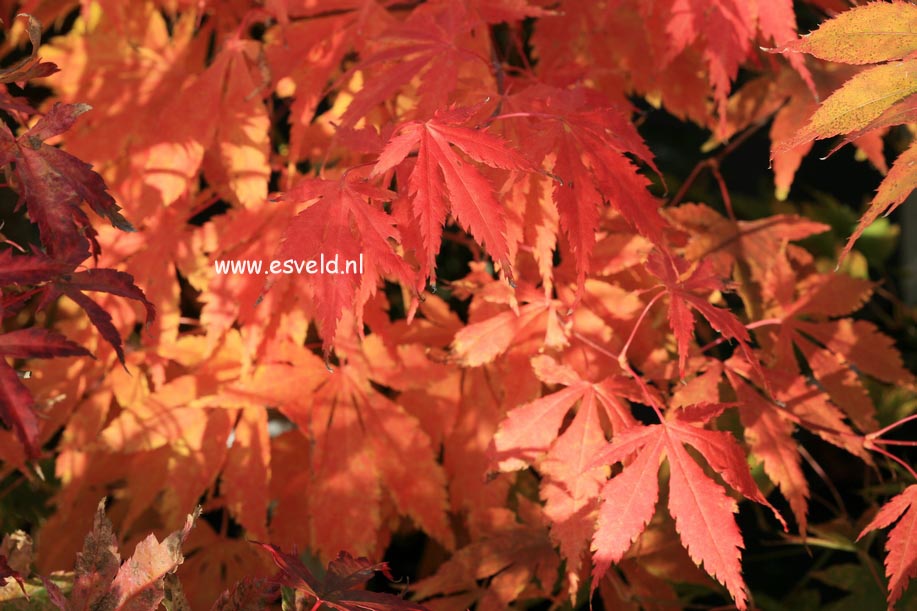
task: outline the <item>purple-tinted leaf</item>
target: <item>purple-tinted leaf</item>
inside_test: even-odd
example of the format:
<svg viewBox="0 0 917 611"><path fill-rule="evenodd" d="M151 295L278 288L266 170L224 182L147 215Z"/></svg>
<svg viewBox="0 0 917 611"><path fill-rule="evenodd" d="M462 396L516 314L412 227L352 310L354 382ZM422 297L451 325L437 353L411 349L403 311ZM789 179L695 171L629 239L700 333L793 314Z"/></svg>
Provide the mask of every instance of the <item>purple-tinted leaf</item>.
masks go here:
<svg viewBox="0 0 917 611"><path fill-rule="evenodd" d="M38 148L40 144L54 136L59 135L71 129L79 116L93 108L87 104L66 104L57 102L52 107L33 127L26 132L20 140L26 141Z"/></svg>
<svg viewBox="0 0 917 611"><path fill-rule="evenodd" d="M47 76L58 71L56 64L45 62L41 62L38 53L41 42L41 35L42 27L39 21L27 14L21 14L16 16L26 17L28 21L27 31L32 46L32 50L29 56L8 67L0 69L0 83L19 82Z"/></svg>
<svg viewBox="0 0 917 611"><path fill-rule="evenodd" d="M284 552L276 545L252 541L270 552L273 560L280 570L280 575L274 580L279 584L296 589L314 596L318 596L322 586L297 556Z"/></svg>
<svg viewBox="0 0 917 611"><path fill-rule="evenodd" d="M32 408L34 401L30 392L21 382L16 372L0 357L0 419L13 430L25 448L28 456L35 459L40 453L38 445L38 424L36 416Z"/></svg>
<svg viewBox="0 0 917 611"><path fill-rule="evenodd" d="M24 585L24 580L20 574L9 566L6 556L0 554L0 586L4 586L7 585L7 578L12 578L18 583L24 594L26 593Z"/></svg>
<svg viewBox="0 0 917 611"><path fill-rule="evenodd" d="M86 349L56 332L41 328L28 328L13 331L0 335L0 355L10 356L20 358L48 358L58 356L93 356Z"/></svg>
<svg viewBox="0 0 917 611"><path fill-rule="evenodd" d="M55 261L40 253L35 253L27 255L14 255L11 249L0 250L0 285L23 284L34 284L54 279L65 273L72 271L73 267L65 263Z"/></svg>
<svg viewBox="0 0 917 611"><path fill-rule="evenodd" d="M111 316L100 306L81 291L103 292L136 300L144 305L147 325L155 318L155 309L152 303L148 301L142 291L134 283L133 277L129 274L109 269L91 269L63 276L61 280L47 288L38 307L40 309L60 295L65 295L73 300L85 310L91 321L105 339L114 347L120 361L124 366L125 360L122 341L118 331L112 322Z"/></svg>
<svg viewBox="0 0 917 611"><path fill-rule="evenodd" d="M322 603L322 606L339 611L429 611L427 607L390 594L380 593L354 589L372 578L376 572L382 572L388 579L392 578L386 563L373 563L365 558L354 558L346 552L341 552L336 560L330 561L324 581L319 582L298 557L285 553L274 545L255 542L270 552L275 563L281 570L275 581L282 585L294 588L314 598L314 604Z"/></svg>

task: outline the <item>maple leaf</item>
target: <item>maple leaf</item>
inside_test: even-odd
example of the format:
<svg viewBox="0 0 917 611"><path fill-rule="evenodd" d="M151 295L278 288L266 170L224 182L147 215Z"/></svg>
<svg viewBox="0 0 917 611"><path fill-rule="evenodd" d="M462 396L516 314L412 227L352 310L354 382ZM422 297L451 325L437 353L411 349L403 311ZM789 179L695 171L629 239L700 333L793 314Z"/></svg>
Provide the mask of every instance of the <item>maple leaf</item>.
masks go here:
<svg viewBox="0 0 917 611"><path fill-rule="evenodd" d="M876 2L847 11L823 24L815 33L786 45L787 50L805 52L824 59L852 64L877 64L855 75L821 104L801 130L778 145L777 151L787 150L816 139L822 139L841 134L849 134L842 145L856 137L863 138L876 129L910 121L917 113L914 108L917 85L912 75L917 68L917 40L912 32L917 21L917 7L910 3L896 2ZM913 147L901 156L880 186L877 196L861 219L839 258L844 259L867 226L882 214L889 213L902 202L917 184L917 173L913 169L915 153Z"/></svg>
<svg viewBox="0 0 917 611"><path fill-rule="evenodd" d="M908 383L913 377L905 368L891 338L882 335L870 321L839 318L857 311L873 293L872 283L843 274L812 274L800 280L784 268L788 265L785 258L777 259L763 288L769 307L765 314L780 319L780 326L762 329L758 337L772 342L777 367L800 374L795 350L802 353L821 387L858 427L865 431L875 429L875 410L861 379L862 373L890 383ZM827 440L854 451L847 441L829 436ZM817 410L823 417L833 408Z"/></svg>
<svg viewBox="0 0 917 611"><path fill-rule="evenodd" d="M519 516L503 508L492 510L490 527L475 540L460 549L438 568L435 574L418 582L411 589L419 600L428 600L435 609L469 609L476 603L475 609L491 611L513 608L513 601L537 595L544 596L551 591L556 581L561 562L545 529L544 519L533 502L518 496ZM485 579L491 583L487 589L479 585ZM536 588L530 585L533 579L540 585Z"/></svg>
<svg viewBox="0 0 917 611"><path fill-rule="evenodd" d="M139 220L172 203L187 189L189 179L199 173L203 153L213 142L213 121L223 117L222 106L228 106L227 118L231 115L240 96L226 102L221 88L223 70L208 70L205 64L205 46L201 37L193 38L198 26L195 9L176 12L174 23L159 13L154 5L140 4L128 8L115 2L97 8L91 41L79 35L90 16L85 12L77 18L76 26L63 36L55 36L42 50L60 66L66 77L47 84L58 88L59 97L66 102L88 102L95 110L63 137L68 151L109 171L107 175L114 192L122 194L130 204L132 218ZM250 125L260 125L256 116L250 122L236 115L236 121L225 130L236 134ZM124 25L142 21L148 25L143 36L129 35ZM223 43L222 39L213 51L219 64L224 65ZM140 52L146 59L139 63L125 62L125 57ZM94 70L85 73L74 67L91 63ZM221 182L215 186L223 194L229 191ZM97 138L99 128L105 131L106 138ZM258 100L247 100L246 105L251 108ZM200 100L219 101L219 106ZM226 89L238 91L231 82ZM216 145L209 150L220 154ZM257 168L252 166L253 181Z"/></svg>
<svg viewBox="0 0 917 611"><path fill-rule="evenodd" d="M894 1L890 2L874 2L848 10L825 22L814 32L782 46L777 51L791 51L808 53L825 60L853 64L867 64L905 58L917 49L914 32L917 27L917 6L907 2Z"/></svg>
<svg viewBox="0 0 917 611"><path fill-rule="evenodd" d="M38 284L56 278L65 273L73 270L73 265L54 260L39 252L32 253L28 255L14 255L12 249L0 250L0 286L18 284L23 285Z"/></svg>
<svg viewBox="0 0 917 611"><path fill-rule="evenodd" d="M400 234L391 217L373 206L367 200L388 201L395 197L393 193L345 177L338 181L306 179L292 189L279 196L279 200L307 204L306 208L297 214L285 231L276 258L303 261L318 261L338 257L338 273L310 274L305 285L314 303L326 358L329 353L338 329L338 324L345 309L360 312L363 304L374 292L384 273L401 280L406 286L413 286L414 273L395 251L393 244L400 242ZM365 270L346 267L348 262L364 261ZM356 324L363 329L358 315Z"/></svg>
<svg viewBox="0 0 917 611"><path fill-rule="evenodd" d="M311 354L301 364L310 367L316 380L307 402L291 400L278 404L280 411L299 427L300 432L314 448L307 477L308 487L296 480L278 482L278 494L288 495L298 503L308 503L310 520L303 520L300 513L295 513L294 540L308 545L321 553L331 554L347 545L357 553L370 555L379 541L375 531L385 516L399 513L408 517L449 550L454 546L454 536L449 526L446 512L448 505L445 472L437 461L434 446L418 420L400 405L374 388L367 357L356 348L340 345L337 352L343 363L330 374L317 364L318 358ZM339 477L344 472L355 485L341 486ZM349 333L346 344L355 345L355 333ZM272 527L283 522L274 519ZM392 501L383 505L383 498Z"/></svg>
<svg viewBox="0 0 917 611"><path fill-rule="evenodd" d="M351 127L373 109L415 79L420 78L417 91L419 116L430 116L434 110L447 106L450 94L458 85L461 67L462 78L481 84L492 82L486 50L474 48L481 45L477 25L469 17L465 3L445 3L441 4L428 4L413 12L404 22L396 24L374 37L372 47L379 49L367 55L346 74L345 79L357 71L374 74L353 97L342 116L343 127ZM379 65L384 67L380 72L374 72Z"/></svg>
<svg viewBox="0 0 917 611"><path fill-rule="evenodd" d="M906 124L914 121L917 116L917 96L910 96L892 105L879 116L862 127L851 132L844 136L839 143L834 146L828 154L828 157L847 144L860 142L865 138L878 136L881 143L881 138L889 127ZM883 175L888 173L888 167L877 166Z"/></svg>
<svg viewBox="0 0 917 611"><path fill-rule="evenodd" d="M756 404L763 409L779 409L800 426L809 430L826 441L837 446L869 463L870 458L864 447L864 442L862 436L854 432L845 420L845 414L832 400L823 388L801 376L797 370L781 365L763 370L766 380L753 371L747 363L739 359L731 358L725 362L728 374L732 372L754 382L760 395L773 397L774 401L766 405L755 400ZM728 375L737 393L746 393L732 375ZM792 485L799 489L799 481L795 480ZM788 450L798 446L794 443Z"/></svg>
<svg viewBox="0 0 917 611"><path fill-rule="evenodd" d="M110 592L115 595L116 609L147 610L153 611L158 608L163 598L163 581L166 575L174 571L183 561L181 546L200 514L200 506L192 514L188 515L182 529L174 532L159 543L154 535L149 535L138 544L131 557L119 569L112 583Z"/></svg>
<svg viewBox="0 0 917 611"><path fill-rule="evenodd" d="M41 43L42 24L30 14L19 13L16 17L25 17L28 23L27 32L32 48L30 55L21 59L11 66L0 68L0 83L16 83L51 75L58 71L58 67L53 63L41 62L38 54Z"/></svg>
<svg viewBox="0 0 917 611"><path fill-rule="evenodd" d="M917 139L895 161L887 175L881 184L867 210L861 217L853 233L848 240L838 260L843 260L866 229L870 225L880 216L887 216L903 203L907 198L917 187Z"/></svg>
<svg viewBox="0 0 917 611"><path fill-rule="evenodd" d="M227 199L246 206L267 197L270 169L268 161L270 140L269 135L270 121L263 103L255 94L266 84L257 81L251 66L257 63L259 54L263 53L261 47L252 41L233 39L227 41L222 51L202 76L195 93L203 99L218 100L218 113L211 114L209 118L213 121L212 146L205 140L202 144L205 152L202 161L204 174L211 183L226 186ZM186 129L187 119L182 115L182 129Z"/></svg>
<svg viewBox="0 0 917 611"><path fill-rule="evenodd" d="M728 219L705 204L684 204L666 211L666 215L674 221L677 227L686 230L690 234L684 250L685 257L692 261L710 260L713 268L724 277L731 276L734 263L740 262L750 268L752 277L757 282L763 282L767 271L772 268L776 257L780 256L782 244L786 241L796 241L828 230L830 226L795 215L772 215L762 219L746 221Z"/></svg>
<svg viewBox="0 0 917 611"><path fill-rule="evenodd" d="M578 287L582 290L599 226L600 211L606 201L642 235L655 244L661 241L664 222L658 212L658 203L646 190L649 181L638 173L636 167L626 155L632 154L658 173L652 154L633 125L618 109L609 106L601 97L581 89L565 91L540 86L508 99L507 110L519 111L520 116L538 118L518 128L519 140L531 143L532 157L543 158L557 178L553 186L553 198L559 214L560 225L569 241L576 264Z"/></svg>
<svg viewBox="0 0 917 611"><path fill-rule="evenodd" d="M578 401L586 404L597 400L602 406L606 417L613 425L615 432L622 432L636 424L629 407L620 397L625 397L638 402L644 398L638 386L630 383L624 377L612 376L595 383L584 380L569 367L561 364L546 355L532 358L532 366L538 378L547 384L563 384L564 389L515 408L508 413L493 441L494 458L501 470L509 471L523 468L530 462L545 452L554 442L566 414Z"/></svg>
<svg viewBox="0 0 917 611"><path fill-rule="evenodd" d="M90 255L90 243L95 253L98 249L89 219L79 206L84 200L99 215L109 220L113 226L125 231L134 231L133 226L118 212L120 208L109 193L101 176L91 170L92 166L62 150L45 144L44 140L63 133L70 129L78 117L90 109L89 105L56 103L37 124L15 139L5 123L0 130L0 166L15 162L15 172L20 188L20 201L26 204L30 217L38 226L42 241L55 259L78 263Z"/></svg>
<svg viewBox="0 0 917 611"><path fill-rule="evenodd" d="M455 218L511 277L505 214L495 196L492 184L473 166L466 163L454 150L460 150L476 162L495 168L510 170L532 170L530 163L498 138L480 130L469 129L460 125L468 117L461 111L441 112L427 122L413 121L401 125L386 145L372 171L372 175L384 174L402 162L416 147L417 158L408 180L409 192L423 242L421 273L435 283L435 257L439 250L443 228L450 208Z"/></svg>
<svg viewBox="0 0 917 611"><path fill-rule="evenodd" d="M82 550L77 556L73 589L70 595L70 608L76 611L93 608L105 597L121 565L121 559L118 549L117 539L110 522L104 512L105 503L103 499L99 504L94 517L92 530L86 536Z"/></svg>
<svg viewBox="0 0 917 611"><path fill-rule="evenodd" d="M679 372L683 379L685 375L685 367L692 338L695 322L691 309L696 310L719 332L726 338L736 340L744 356L755 369L760 370L760 365L749 344L751 339L744 325L728 310L715 307L705 298L697 294L698 291L717 291L726 289L723 280L716 275L709 260L701 260L692 270L685 260L666 257L657 251L649 256L646 267L648 271L662 281L670 297L668 316L671 327L675 335L679 357Z"/></svg>
<svg viewBox="0 0 917 611"><path fill-rule="evenodd" d="M492 290L487 301L488 305L497 304L508 304L511 309L479 319L477 307L473 308L470 323L457 332L452 343L452 353L460 364L467 366L476 366L491 362L511 348L533 338L540 338L547 347L560 348L567 344L561 313L569 308L557 300L549 299L529 285L519 285L515 289L503 284L492 284Z"/></svg>
<svg viewBox="0 0 917 611"><path fill-rule="evenodd" d="M4 357L23 358L46 358L58 356L90 356L89 351L55 332L39 328L28 328L13 331L0 335L0 419L14 430L19 439L25 447L29 456L35 458L41 453L38 444L38 422L33 408L34 400L31 393L20 380L18 374L6 361Z"/></svg>
<svg viewBox="0 0 917 611"><path fill-rule="evenodd" d="M92 531L86 537L82 552L78 554L73 587L68 601L53 583L44 580L52 601L60 611L87 611L91 609L103 608L115 611L156 611L164 599L164 579L183 562L181 547L200 514L200 507L187 517L183 529L173 532L160 543L152 533L137 545L130 559L122 564L111 523L105 514L105 499L99 503L94 519Z"/></svg>
<svg viewBox="0 0 917 611"><path fill-rule="evenodd" d="M155 318L155 308L146 298L142 290L137 287L129 274L110 269L90 269L63 275L43 288L40 309L63 294L78 304L87 314L90 320L104 338L115 350L121 364L126 367L124 352L120 334L112 322L112 316L97 303L85 295L84 291L103 292L139 301L144 307L147 325Z"/></svg>
<svg viewBox="0 0 917 611"><path fill-rule="evenodd" d="M678 410L674 418L657 424L633 428L617 435L591 462L591 466L623 462L636 453L636 457L625 465L621 473L606 482L601 491L602 502L592 546L594 553L593 590L612 563L618 563L652 518L658 498L657 473L663 456L667 457L670 471L669 492L669 509L683 544L697 565L703 563L705 570L727 588L739 609L747 608L747 589L741 576L740 559L743 540L732 514L737 512L737 504L716 482L710 479L684 448L690 444L729 485L746 497L770 508L782 524L782 518L764 497L751 477L744 453L731 433L704 429L696 426L719 414L728 406L724 404L700 404Z"/></svg>
<svg viewBox="0 0 917 611"><path fill-rule="evenodd" d="M491 451L501 471L509 471L523 468L535 459L539 459L539 470L544 474L540 493L546 501L545 514L551 521L551 534L566 559L571 595L576 592L578 584L577 573L585 544L592 531L592 500L597 496L605 475L602 468L585 469L591 457L606 445L603 420L611 421L615 434L637 425L624 398L639 401L643 399L640 389L633 381L621 376L611 376L595 383L583 380L571 369L546 356L532 358L532 365L538 378L547 384L563 384L566 388L510 410L494 436ZM570 425L559 433L567 413L578 402L579 406Z"/></svg>
<svg viewBox="0 0 917 611"><path fill-rule="evenodd" d="M889 533L886 543L887 556L885 562L886 574L889 580L888 604L890 609L904 592L909 580L917 576L917 485L910 485L900 494L893 498L884 505L870 523L862 530L857 540L873 530L887 527L898 521Z"/></svg>
<svg viewBox="0 0 917 611"><path fill-rule="evenodd" d="M794 426L787 416L781 413L761 395L728 369L727 376L737 395L738 400L742 403L739 413L744 429L744 436L752 453L761 460L766 474L779 488L788 501L798 526L799 532L804 535L807 531L807 514L810 491L802 469L802 460L798 445L792 435Z"/></svg>
<svg viewBox="0 0 917 611"><path fill-rule="evenodd" d="M755 29L754 4L740 0L715 0L709 3L703 0L671 0L667 2L669 19L666 30L670 37L667 56L669 60L682 52L699 37L703 39L702 54L707 65L708 77L713 87L714 97L722 119L724 114L731 81L737 76L739 66L749 52Z"/></svg>
<svg viewBox="0 0 917 611"><path fill-rule="evenodd" d="M280 570L275 580L279 584L290 587L311 597L314 601L313 609L317 610L324 606L340 611L429 611L425 606L388 594L355 589L380 572L391 581L393 579L386 562L374 563L365 558L353 558L349 553L342 551L337 558L329 563L325 577L319 581L297 556L286 553L273 544L254 542L268 551Z"/></svg>
<svg viewBox="0 0 917 611"><path fill-rule="evenodd" d="M883 114L895 103L917 92L917 84L912 77L917 67L917 59L909 59L875 66L858 73L846 82L820 105L803 128L792 137L778 144L777 150L787 150L814 139L822 139L855 131L868 125Z"/></svg>

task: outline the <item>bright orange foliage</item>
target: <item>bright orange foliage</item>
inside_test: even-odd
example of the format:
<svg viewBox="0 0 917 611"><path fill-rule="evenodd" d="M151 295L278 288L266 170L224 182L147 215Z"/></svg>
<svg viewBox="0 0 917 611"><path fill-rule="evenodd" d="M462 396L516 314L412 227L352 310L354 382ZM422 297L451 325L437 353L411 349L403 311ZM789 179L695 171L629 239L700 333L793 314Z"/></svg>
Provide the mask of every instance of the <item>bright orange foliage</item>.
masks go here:
<svg viewBox="0 0 917 611"><path fill-rule="evenodd" d="M810 534L808 454L795 432L806 431L864 461L876 453L910 466L887 449L868 384L914 385L892 341L870 322L853 318L877 287L832 269L872 220L900 205L917 184L914 143L887 169L881 139L891 127L917 121L917 8L905 2L876 2L841 13L799 40L791 0L193 0L0 1L10 31L7 52L31 41L32 54L0 72L0 107L11 120L0 128L0 161L38 231L33 244L0 244L1 314L0 363L1 473L42 469L60 481L52 514L37 533L39 571L70 569L78 550L117 543L98 503L105 496L123 548L151 567L138 593L118 588L138 566L107 555L108 582L123 608L155 608L162 599L163 577L185 559L177 573L193 608L237 609L280 566L279 584L299 589L306 608L503 610L533 599L581 602L598 590L609 608L659 608L678 599L677 582L702 584L744 610L755 602L742 573L743 535L733 514L750 498L773 529ZM829 227L790 212L739 221L717 162L769 119L776 200L788 199L796 171L815 140L841 135L888 175L847 246L827 263L796 243ZM682 201L695 177L666 175L639 131L636 106L661 108L710 132L710 168L725 205ZM415 603L352 589L371 577L394 535L414 530L429 536L426 578L410 587ZM913 481L865 529L894 526L888 544L889 606L901 597L917 566ZM36 112L13 93L26 81L52 92ZM289 550L309 550L330 572L319 580ZM843 1L806 2L811 15L843 10ZM94 578L81 566L74 601ZM165 543L145 538L151 530L177 532ZM336 257L338 273L308 271ZM260 262L261 269L221 267L232 262ZM209 521L186 518L200 502Z"/></svg>

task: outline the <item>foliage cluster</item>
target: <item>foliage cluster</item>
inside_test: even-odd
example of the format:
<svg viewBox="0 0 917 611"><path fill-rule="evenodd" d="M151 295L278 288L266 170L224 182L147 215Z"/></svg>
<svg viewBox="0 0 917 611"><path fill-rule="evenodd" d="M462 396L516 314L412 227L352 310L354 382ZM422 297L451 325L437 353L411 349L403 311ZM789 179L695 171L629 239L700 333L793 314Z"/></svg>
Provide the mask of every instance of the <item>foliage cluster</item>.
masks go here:
<svg viewBox="0 0 917 611"><path fill-rule="evenodd" d="M0 161L17 202L0 249L0 461L0 524L33 527L37 577L26 583L31 557L23 537L6 539L0 557L0 594L32 589L31 599L9 603L67 609L258 608L273 596L287 608L489 610L603 604L608 608L659 609L686 604L808 608L913 601L906 585L917 572L917 479L900 426L914 419L914 379L890 336L862 310L882 287L870 276L882 262L857 249L869 226L900 205L917 185L917 4L895 0L850 8L843 0L808 0L797 8L818 30L799 39L792 0L321 0L5 0L0 10L10 28L4 50L17 61L0 71ZM805 202L793 179L817 140L839 137L885 176L858 224L850 227ZM741 572L747 532L800 552L809 545L823 567L789 590L756 591L755 571ZM410 536L420 537L409 599L355 589L388 565L371 561ZM749 197L730 187L727 161L768 126L773 183ZM654 117L664 116L705 135L704 156L691 171L674 170L686 146L651 132ZM271 260L299 263L333 257L364 262L359 272L287 275L265 271ZM823 461L860 465L862 500L850 516ZM873 531L887 528L882 595L874 582ZM261 261L262 273L219 273L220 262ZM120 539L98 503L105 496ZM889 168L885 145L902 149ZM135 550L123 565L118 548Z"/></svg>

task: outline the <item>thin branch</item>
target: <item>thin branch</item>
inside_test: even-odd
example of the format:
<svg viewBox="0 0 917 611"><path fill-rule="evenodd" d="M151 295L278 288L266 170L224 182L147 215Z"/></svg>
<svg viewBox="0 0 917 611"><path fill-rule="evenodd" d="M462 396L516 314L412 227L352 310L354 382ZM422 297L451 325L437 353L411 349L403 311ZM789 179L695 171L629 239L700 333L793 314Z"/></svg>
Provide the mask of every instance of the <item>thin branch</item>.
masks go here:
<svg viewBox="0 0 917 611"><path fill-rule="evenodd" d="M891 430L910 421L917 420L917 414L913 414L895 422L881 429L868 434L866 437L877 442L877 438Z"/></svg>
<svg viewBox="0 0 917 611"><path fill-rule="evenodd" d="M673 198L668 202L667 206L672 207L680 203L703 169L709 167L716 177L719 173L719 166L724 159L767 123L767 118L758 121L750 126L737 137L731 141L721 150L713 156L698 162L689 174ZM731 211L731 201L727 197L724 201L727 211ZM730 217L734 220L734 216L730 213ZM723 183L721 190L726 187Z"/></svg>
<svg viewBox="0 0 917 611"><path fill-rule="evenodd" d="M798 450L800 454L823 481L831 494L839 512L844 515L848 515L842 499L836 487L831 480L831 479L820 465L802 445L798 445Z"/></svg>

